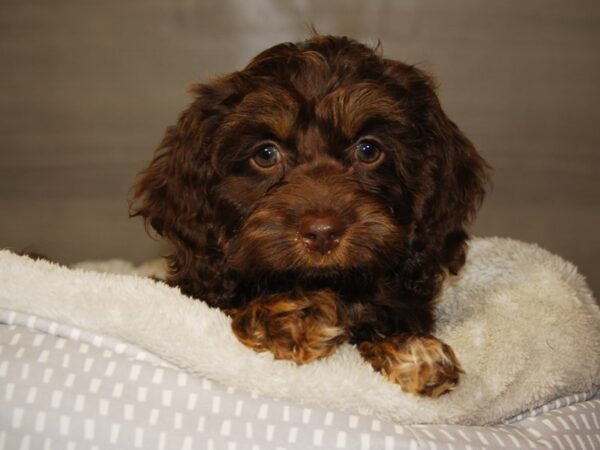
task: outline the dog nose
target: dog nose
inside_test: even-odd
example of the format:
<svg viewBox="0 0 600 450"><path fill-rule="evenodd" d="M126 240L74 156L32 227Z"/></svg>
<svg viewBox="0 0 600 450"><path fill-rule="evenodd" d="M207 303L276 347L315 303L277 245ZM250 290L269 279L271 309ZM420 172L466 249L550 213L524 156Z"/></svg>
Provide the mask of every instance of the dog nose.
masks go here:
<svg viewBox="0 0 600 450"><path fill-rule="evenodd" d="M339 244L341 237L346 228L340 218L332 214L318 216L305 216L300 220L299 232L303 242L310 250L318 252L322 254L326 254L330 252Z"/></svg>

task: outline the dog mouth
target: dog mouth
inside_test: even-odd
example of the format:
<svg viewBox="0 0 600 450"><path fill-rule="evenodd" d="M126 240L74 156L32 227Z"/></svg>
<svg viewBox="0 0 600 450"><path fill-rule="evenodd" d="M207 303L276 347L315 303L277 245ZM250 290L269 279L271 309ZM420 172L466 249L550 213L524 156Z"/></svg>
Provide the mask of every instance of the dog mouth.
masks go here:
<svg viewBox="0 0 600 450"><path fill-rule="evenodd" d="M377 221L373 223L356 223L332 228L318 221L308 230L301 228L285 226L280 222L266 224L243 231L231 240L226 247L226 253L230 265L246 278L288 278L312 284L332 285L340 282L346 284L353 279L364 280L391 267L401 251L403 234L400 229L387 226L385 221Z"/></svg>
<svg viewBox="0 0 600 450"><path fill-rule="evenodd" d="M293 204L290 199L269 198L247 217L237 233L223 243L223 248L229 264L245 278L265 278L277 273L316 283L331 283L339 279L349 280L348 274L379 271L388 267L397 259L403 245L405 234L385 205L363 195L353 194L350 199L338 196L337 205L334 199L309 201L297 193L294 198L300 205Z"/></svg>

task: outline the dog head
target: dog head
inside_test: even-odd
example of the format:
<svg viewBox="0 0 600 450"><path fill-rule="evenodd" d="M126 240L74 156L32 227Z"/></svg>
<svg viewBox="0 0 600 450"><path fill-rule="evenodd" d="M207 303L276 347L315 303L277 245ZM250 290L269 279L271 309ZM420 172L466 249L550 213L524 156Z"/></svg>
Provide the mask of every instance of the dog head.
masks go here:
<svg viewBox="0 0 600 450"><path fill-rule="evenodd" d="M298 44L281 44L259 54L241 71L190 88L196 98L174 126L169 128L149 167L141 175L133 196L132 212L144 217L148 225L175 245L170 260L172 281L188 294L225 307L233 302L240 284L263 286L282 281L302 285L352 279L372 280L391 273L404 277L406 289L424 290L446 271L456 273L464 262L465 228L482 200L487 166L468 140L442 111L431 78L415 67L383 58L378 52L345 37L316 36Z"/></svg>

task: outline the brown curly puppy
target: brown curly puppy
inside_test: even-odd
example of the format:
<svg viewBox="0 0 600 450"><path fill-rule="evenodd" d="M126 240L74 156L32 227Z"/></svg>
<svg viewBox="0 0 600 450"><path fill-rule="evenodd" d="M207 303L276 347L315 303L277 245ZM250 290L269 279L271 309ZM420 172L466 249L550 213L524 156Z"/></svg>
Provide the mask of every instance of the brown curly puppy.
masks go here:
<svg viewBox="0 0 600 450"><path fill-rule="evenodd" d="M316 35L305 42L280 44L256 56L244 70L190 88L196 99L168 131L149 166L141 175L132 200L132 214L144 216L146 223L175 246L170 259L170 282L189 295L227 311L233 318L233 330L244 344L259 351L270 350L276 357L305 363L331 354L341 342L356 343L363 357L390 380L419 395L437 396L455 387L462 369L450 347L429 335L433 327L433 306L446 274L456 274L465 261L466 227L483 199L487 166L469 141L442 111L431 78L415 67L381 57L378 52L347 38Z"/></svg>

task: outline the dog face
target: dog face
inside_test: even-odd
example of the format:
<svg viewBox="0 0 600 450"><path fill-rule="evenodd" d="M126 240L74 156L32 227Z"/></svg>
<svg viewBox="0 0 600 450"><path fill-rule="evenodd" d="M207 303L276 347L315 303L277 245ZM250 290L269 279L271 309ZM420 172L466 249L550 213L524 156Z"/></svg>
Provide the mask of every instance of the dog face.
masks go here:
<svg viewBox="0 0 600 450"><path fill-rule="evenodd" d="M457 272L464 262L465 227L483 198L486 164L455 125L442 112L431 79L417 68L381 57L377 52L347 38L316 36L299 44L281 44L256 56L244 70L192 88L195 100L169 130L148 169L143 173L137 185L132 206L134 214L141 214L155 231L172 242L175 250L170 258L172 282L180 286L185 293L203 299L216 306L231 307L243 302L242 290L259 291L294 286L305 290L318 286L368 285L376 290L378 281L395 279L396 288L415 297L434 297L444 272Z"/></svg>

